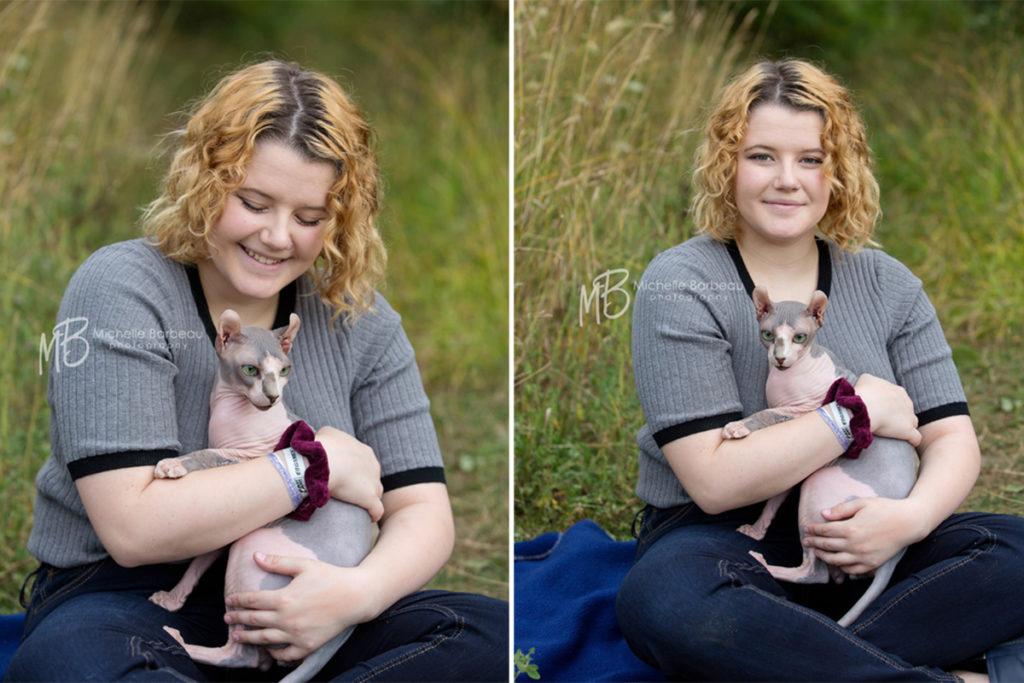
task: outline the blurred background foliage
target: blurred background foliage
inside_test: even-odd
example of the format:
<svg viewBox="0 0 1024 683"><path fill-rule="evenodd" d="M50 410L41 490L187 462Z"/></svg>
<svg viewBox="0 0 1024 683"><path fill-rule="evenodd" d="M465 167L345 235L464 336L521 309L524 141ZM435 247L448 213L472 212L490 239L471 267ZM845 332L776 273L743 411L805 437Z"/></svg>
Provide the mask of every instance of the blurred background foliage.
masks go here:
<svg viewBox="0 0 1024 683"><path fill-rule="evenodd" d="M99 245L138 236L139 209L154 197L167 160L160 137L184 123L185 106L238 66L267 58L291 59L335 77L353 96L376 130L384 191L379 227L389 250L388 279L382 292L401 314L417 354L445 457L458 537L454 557L432 586L507 596L508 474L508 143L508 4L501 2L68 2L7 1L0 4L0 308L5 333L0 340L0 516L0 611L16 611L18 588L34 564L23 548L30 528L35 473L49 451L46 367L38 368L40 334L51 335L63 289L76 267Z"/></svg>
<svg viewBox="0 0 1024 683"><path fill-rule="evenodd" d="M1014 1L751 0L670 2L524 2L515 4L514 337L514 516L517 541L591 517L618 538L628 538L631 518L641 504L633 493L636 480L636 433L644 421L633 387L629 332L634 284L653 255L688 238L694 230L687 214L693 156L706 113L723 83L759 58L797 57L818 63L853 91L868 127L885 212L875 239L919 276L937 309L965 387L983 450L983 472L965 507L1024 514L1024 358L1020 351L1024 334L1024 104L1024 4ZM614 273L607 308L593 298L595 278Z"/></svg>

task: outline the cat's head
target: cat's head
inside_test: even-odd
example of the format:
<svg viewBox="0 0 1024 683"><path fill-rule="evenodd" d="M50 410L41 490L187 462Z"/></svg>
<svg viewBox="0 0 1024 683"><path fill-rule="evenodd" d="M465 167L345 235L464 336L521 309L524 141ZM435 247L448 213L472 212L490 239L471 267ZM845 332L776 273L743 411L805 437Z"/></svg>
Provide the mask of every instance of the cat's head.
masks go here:
<svg viewBox="0 0 1024 683"><path fill-rule="evenodd" d="M291 364L288 355L300 325L300 319L294 312L290 316L289 325L272 330L255 327L242 327L239 316L232 310L228 309L221 315L216 343L216 348L220 361L220 370L222 381L243 395L256 407L262 410L268 409L280 400L281 392L291 373Z"/></svg>
<svg viewBox="0 0 1024 683"><path fill-rule="evenodd" d="M828 305L828 298L820 289L814 292L808 305L792 301L772 302L765 288L757 287L752 294L759 324L761 341L769 351L769 360L773 367L782 370L787 369L804 357L813 344L814 337L823 324L824 313Z"/></svg>

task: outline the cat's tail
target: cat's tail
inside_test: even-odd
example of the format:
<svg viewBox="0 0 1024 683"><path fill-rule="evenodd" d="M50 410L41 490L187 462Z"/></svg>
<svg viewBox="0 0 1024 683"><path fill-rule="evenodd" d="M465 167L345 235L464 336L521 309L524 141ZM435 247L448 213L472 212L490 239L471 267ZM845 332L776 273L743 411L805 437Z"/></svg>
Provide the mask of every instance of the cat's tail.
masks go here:
<svg viewBox="0 0 1024 683"><path fill-rule="evenodd" d="M351 635L356 627L352 626L345 630L333 639L322 646L305 658L299 666L282 679L280 683L305 683L313 678L334 655Z"/></svg>
<svg viewBox="0 0 1024 683"><path fill-rule="evenodd" d="M842 627L848 627L860 616L870 603L874 601L886 588L897 564L904 554L905 548L877 569L872 582L862 596L838 622Z"/></svg>

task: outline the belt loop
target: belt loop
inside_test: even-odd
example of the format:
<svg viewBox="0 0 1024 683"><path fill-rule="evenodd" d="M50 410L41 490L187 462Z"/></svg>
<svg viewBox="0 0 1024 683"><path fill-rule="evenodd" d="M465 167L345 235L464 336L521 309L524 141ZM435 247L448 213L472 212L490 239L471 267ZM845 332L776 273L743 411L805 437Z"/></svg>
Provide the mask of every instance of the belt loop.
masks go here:
<svg viewBox="0 0 1024 683"><path fill-rule="evenodd" d="M33 581L33 587L31 591L29 591L29 596L33 592L38 581L38 577L40 573L44 568L44 565L41 563L30 573L26 577L22 584L19 594L19 603L23 608L28 609L29 603L26 599L26 590L30 581Z"/></svg>
<svg viewBox="0 0 1024 683"><path fill-rule="evenodd" d="M651 505L644 505L634 516L631 526L631 534L635 539L639 539L638 522L641 529L646 525L650 517L650 514L653 509Z"/></svg>

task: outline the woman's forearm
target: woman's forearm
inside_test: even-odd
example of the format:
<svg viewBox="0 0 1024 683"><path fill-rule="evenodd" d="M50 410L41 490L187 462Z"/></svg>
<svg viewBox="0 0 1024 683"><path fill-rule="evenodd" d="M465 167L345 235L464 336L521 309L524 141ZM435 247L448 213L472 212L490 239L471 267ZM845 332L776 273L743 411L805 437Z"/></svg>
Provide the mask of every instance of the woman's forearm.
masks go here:
<svg viewBox="0 0 1024 683"><path fill-rule="evenodd" d="M711 430L682 438L665 445L662 450L686 491L701 509L710 514L716 514L766 500L796 485L810 474L842 454L842 449L832 430L815 411L796 418L755 431L741 439L722 439L720 430Z"/></svg>
<svg viewBox="0 0 1024 683"><path fill-rule="evenodd" d="M921 526L915 540L919 540L932 531L961 505L973 487L980 470L980 450L970 416L961 415L945 418L921 427L922 442L919 448L920 464L917 482L908 497L909 501L915 503Z"/></svg>
<svg viewBox="0 0 1024 683"><path fill-rule="evenodd" d="M368 603L359 621L372 619L403 597L420 589L434 577L451 555L454 541L454 526L446 486L439 483L424 483L397 489L384 494L385 515L381 522L380 534L373 549L358 568L368 576L373 577L373 590L368 593Z"/></svg>
<svg viewBox="0 0 1024 683"><path fill-rule="evenodd" d="M291 512L292 504L280 476L268 458L257 458L247 462L192 472L180 479L153 479L153 467L137 467L106 471L84 477L76 482L91 522L105 548L119 565L134 566L187 559L227 545L247 533Z"/></svg>

